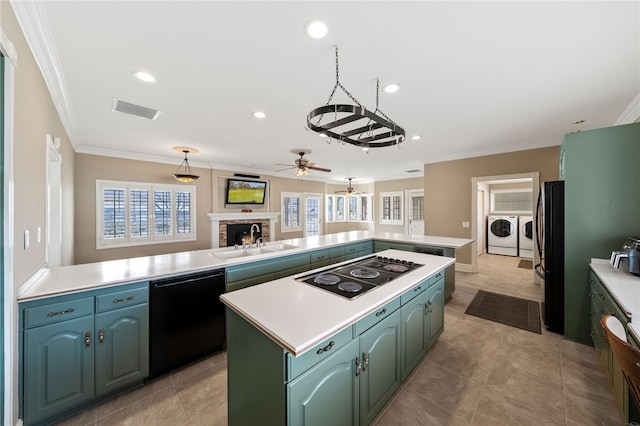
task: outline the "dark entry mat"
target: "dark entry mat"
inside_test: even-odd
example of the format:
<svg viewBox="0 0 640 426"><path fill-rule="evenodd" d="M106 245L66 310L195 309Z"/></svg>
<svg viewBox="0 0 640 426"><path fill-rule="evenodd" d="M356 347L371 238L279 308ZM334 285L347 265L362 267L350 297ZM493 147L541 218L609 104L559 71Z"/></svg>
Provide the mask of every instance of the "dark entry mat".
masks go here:
<svg viewBox="0 0 640 426"><path fill-rule="evenodd" d="M533 268L533 264L532 260L521 259L517 267L520 268L527 269L531 269Z"/></svg>
<svg viewBox="0 0 640 426"><path fill-rule="evenodd" d="M539 306L538 302L490 292L479 290L464 314L471 315L525 330L541 334L541 327Z"/></svg>

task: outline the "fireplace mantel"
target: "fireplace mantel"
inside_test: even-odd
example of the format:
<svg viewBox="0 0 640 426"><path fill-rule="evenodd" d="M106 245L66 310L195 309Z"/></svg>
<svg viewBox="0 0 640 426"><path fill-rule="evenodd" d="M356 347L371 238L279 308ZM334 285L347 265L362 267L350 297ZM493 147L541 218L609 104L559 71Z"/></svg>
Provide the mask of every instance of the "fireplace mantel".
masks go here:
<svg viewBox="0 0 640 426"><path fill-rule="evenodd" d="M220 247L220 241L219 243L220 233L219 227L221 222L242 220L251 221L255 221L268 220L271 231L269 234L269 241L273 240L275 225L280 212L223 212L219 213L206 213L211 222L211 240L212 248L216 248Z"/></svg>

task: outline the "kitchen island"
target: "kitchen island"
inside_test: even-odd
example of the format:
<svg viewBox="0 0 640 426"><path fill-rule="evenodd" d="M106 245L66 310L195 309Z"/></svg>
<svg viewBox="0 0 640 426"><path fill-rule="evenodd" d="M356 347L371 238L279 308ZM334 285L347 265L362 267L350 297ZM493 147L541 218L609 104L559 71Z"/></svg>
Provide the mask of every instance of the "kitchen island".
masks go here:
<svg viewBox="0 0 640 426"><path fill-rule="evenodd" d="M443 331L444 305L444 270L456 260L452 258L395 250L385 250L377 255L413 262L422 266L353 299L348 299L289 277L224 294L221 299L227 307L227 339L229 424L301 424L312 423L337 424L368 424L385 404Z"/></svg>

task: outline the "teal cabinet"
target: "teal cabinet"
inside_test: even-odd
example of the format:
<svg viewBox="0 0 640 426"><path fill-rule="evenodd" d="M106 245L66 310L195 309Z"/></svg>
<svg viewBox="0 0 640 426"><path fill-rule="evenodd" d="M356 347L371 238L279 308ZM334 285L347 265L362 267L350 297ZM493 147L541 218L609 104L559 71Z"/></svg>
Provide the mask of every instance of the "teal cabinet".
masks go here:
<svg viewBox="0 0 640 426"><path fill-rule="evenodd" d="M418 364L428 350L429 340L427 318L427 303L426 282L424 287L420 293L404 304L401 309L401 338L400 342L401 352L400 367L403 381Z"/></svg>
<svg viewBox="0 0 640 426"><path fill-rule="evenodd" d="M358 356L359 350L359 340L351 340L348 344L336 352L329 358L287 385L288 425L341 425L348 426L360 424L359 419L359 389L357 378L359 372L355 360ZM264 424L270 423L265 420Z"/></svg>
<svg viewBox="0 0 640 426"><path fill-rule="evenodd" d="M361 369L360 376L360 397L359 401L360 413L360 423L365 425L370 423L399 387L401 382L400 367L400 312L396 310L360 336Z"/></svg>
<svg viewBox="0 0 640 426"><path fill-rule="evenodd" d="M246 264L236 265L229 266L225 268L226 290L228 292L281 278L310 270L310 253L301 253L273 259L268 259Z"/></svg>
<svg viewBox="0 0 640 426"><path fill-rule="evenodd" d="M147 303L106 312L96 315L96 332L97 343L95 351L96 373L96 396L105 395L133 384L140 382L149 375L148 314L148 308Z"/></svg>
<svg viewBox="0 0 640 426"><path fill-rule="evenodd" d="M24 402L25 412L23 417L25 424L39 422L69 410L93 399L94 395L94 349L95 342L93 338L94 319L92 313L83 317L42 326L27 330L24 334ZM69 309L73 309L73 303L68 303ZM61 311L49 311L52 313Z"/></svg>
<svg viewBox="0 0 640 426"><path fill-rule="evenodd" d="M295 358L246 320L227 307L228 423L232 425L259 424L315 425L365 425L370 423L398 389L402 382L420 361L444 329L444 271L440 271L431 277Z"/></svg>
<svg viewBox="0 0 640 426"><path fill-rule="evenodd" d="M602 283L594 273L590 270L589 277L590 323L591 330L590 335L596 352L596 356L607 377L614 399L615 404L623 419L626 419L631 422L630 404L634 404L629 392L627 384L622 373L621 369L610 348L605 336L600 323L600 319L602 315L614 315L624 324L629 322L630 318L626 316Z"/></svg>
<svg viewBox="0 0 640 426"><path fill-rule="evenodd" d="M402 381L407 377L433 345L444 330L444 294L445 282L441 272L418 285L401 295L402 307L400 311L401 319L401 337L400 341L401 353L400 365Z"/></svg>
<svg viewBox="0 0 640 426"><path fill-rule="evenodd" d="M20 390L21 417L26 425L52 422L87 406L104 397L140 383L148 376L148 282L143 282L119 287L53 297L20 304L20 313L23 332L21 338L21 364L23 381Z"/></svg>
<svg viewBox="0 0 640 426"><path fill-rule="evenodd" d="M444 330L445 280L441 278L429 287L426 291L426 308L427 310L426 314L428 338L428 349L430 349Z"/></svg>

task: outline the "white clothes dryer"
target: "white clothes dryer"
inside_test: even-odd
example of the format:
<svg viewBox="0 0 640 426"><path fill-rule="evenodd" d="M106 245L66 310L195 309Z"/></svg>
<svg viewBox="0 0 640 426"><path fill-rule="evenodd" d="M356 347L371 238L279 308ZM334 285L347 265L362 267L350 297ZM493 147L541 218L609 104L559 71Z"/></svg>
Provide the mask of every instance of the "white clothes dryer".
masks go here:
<svg viewBox="0 0 640 426"><path fill-rule="evenodd" d="M512 256L518 256L518 216L489 216L487 230L487 252L490 254L496 254Z"/></svg>
<svg viewBox="0 0 640 426"><path fill-rule="evenodd" d="M519 239L518 256L520 257L532 259L533 257L533 218L530 216L520 216L518 225L519 231Z"/></svg>

